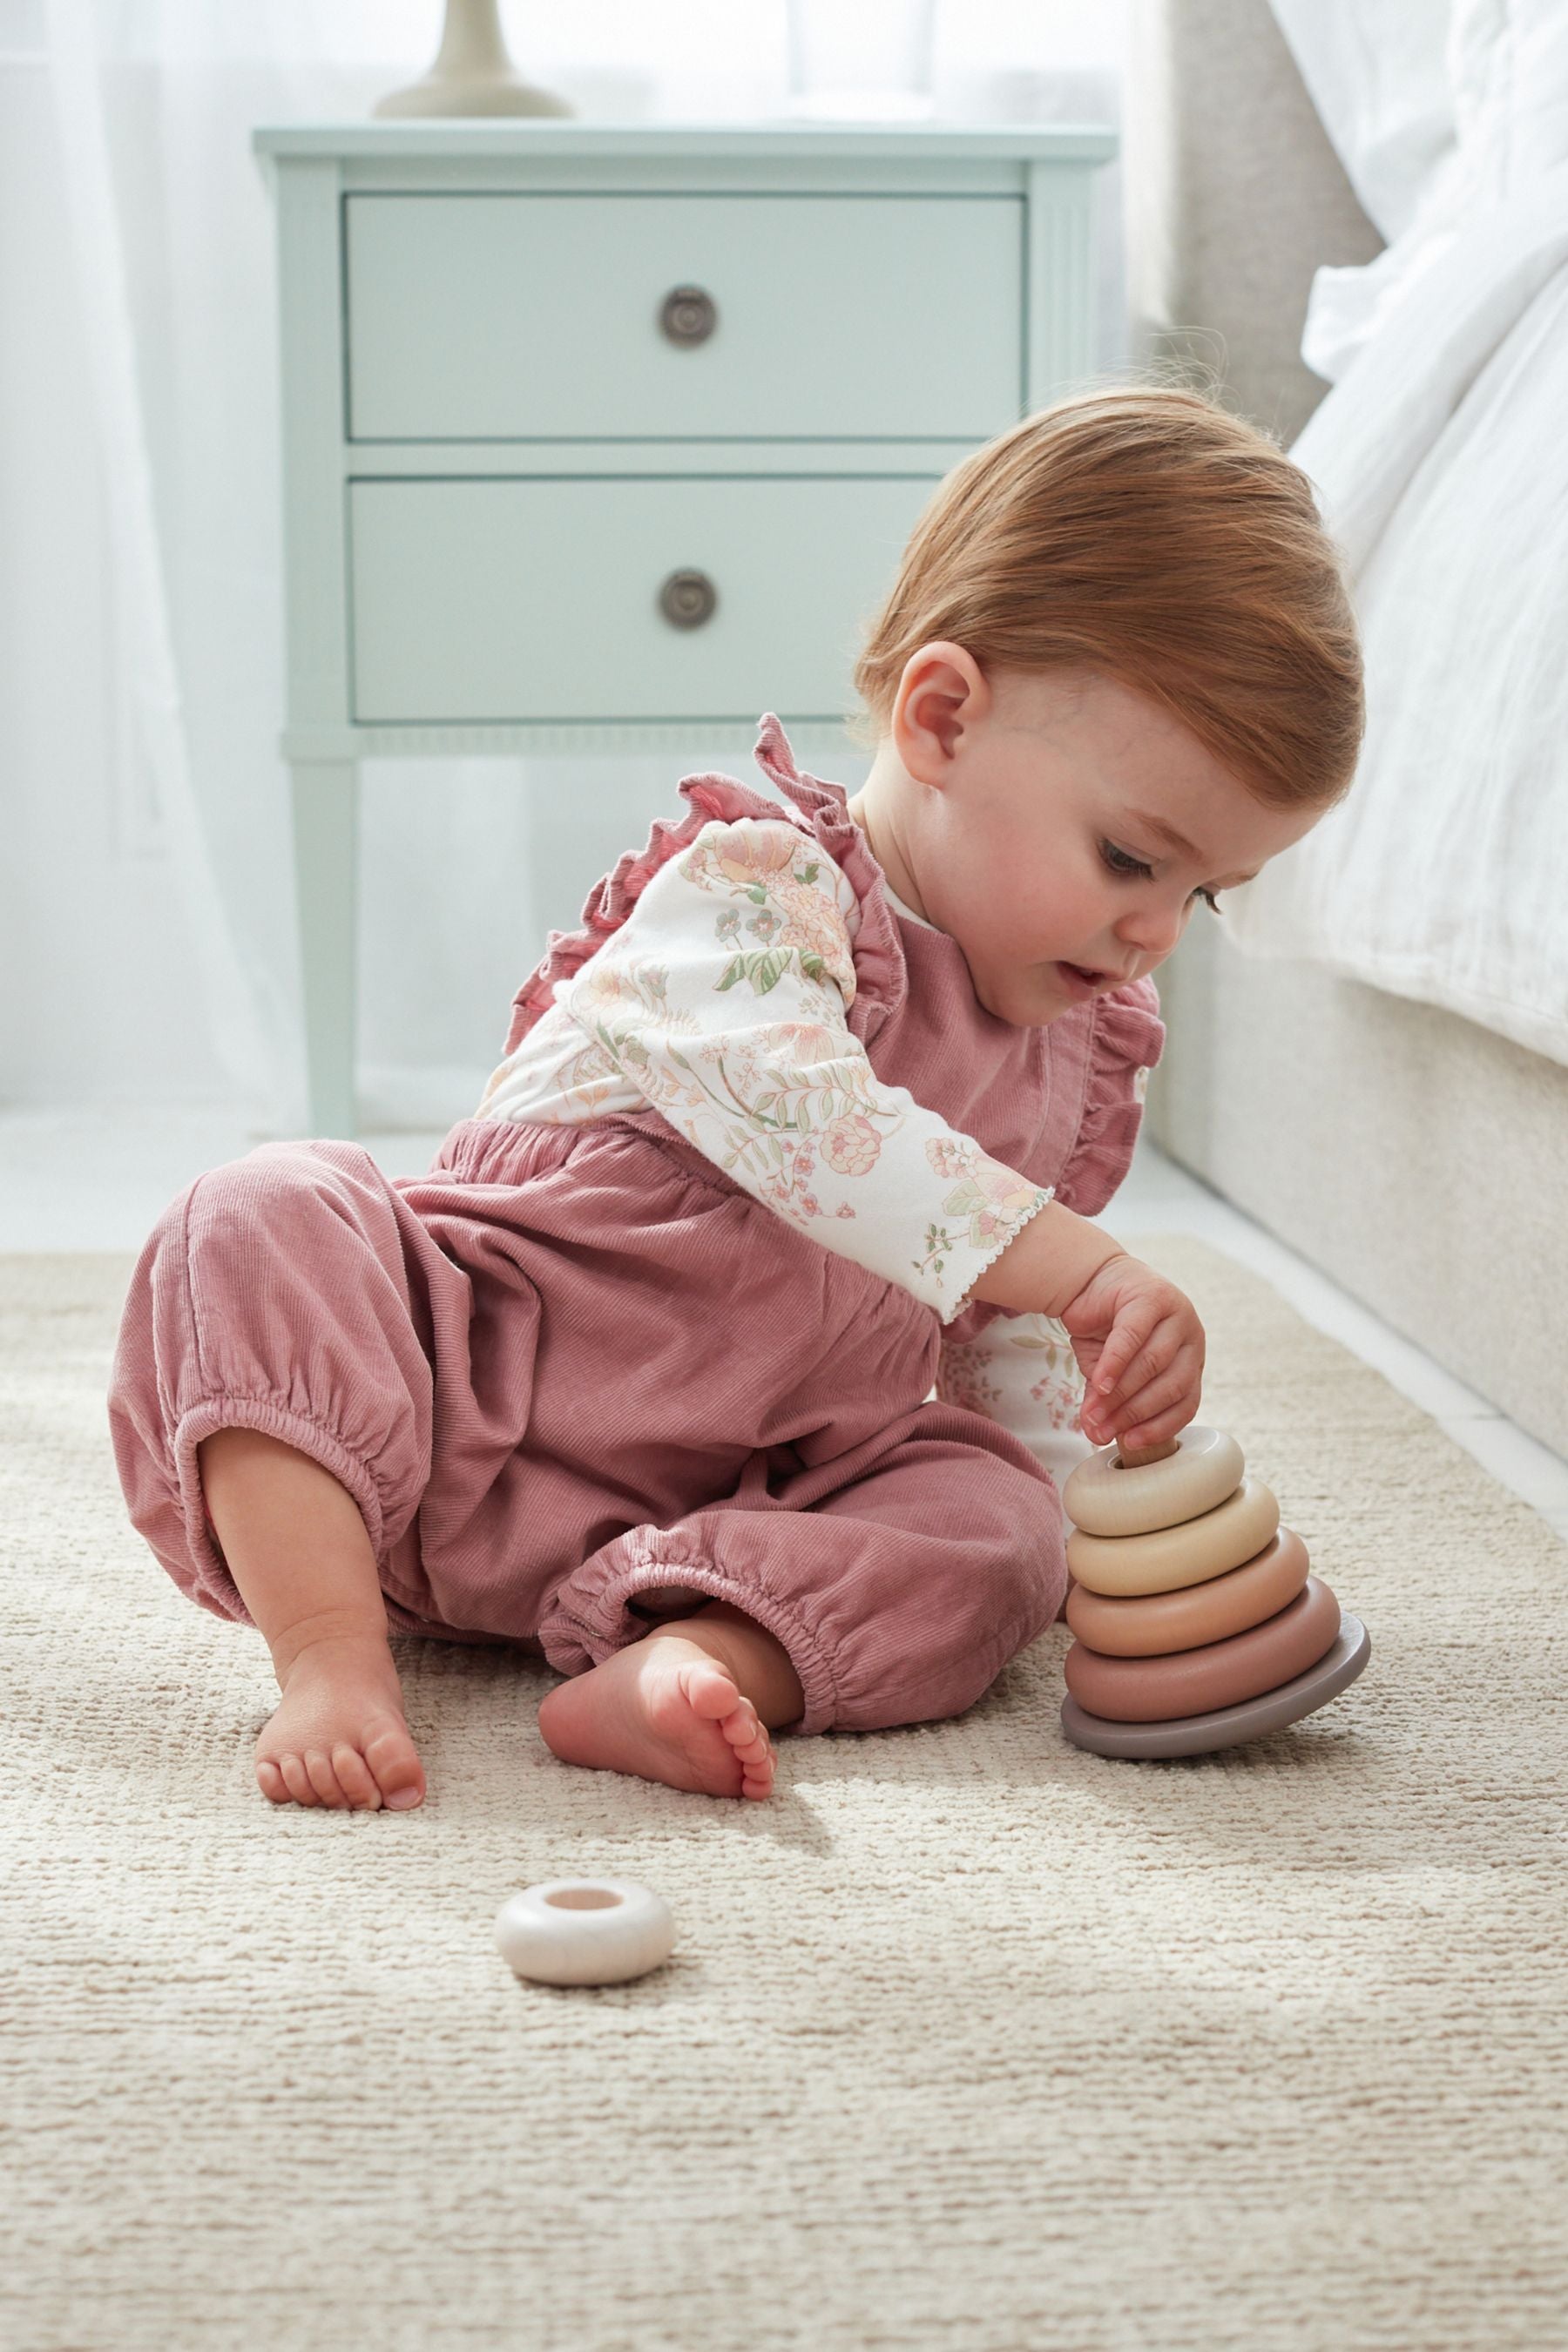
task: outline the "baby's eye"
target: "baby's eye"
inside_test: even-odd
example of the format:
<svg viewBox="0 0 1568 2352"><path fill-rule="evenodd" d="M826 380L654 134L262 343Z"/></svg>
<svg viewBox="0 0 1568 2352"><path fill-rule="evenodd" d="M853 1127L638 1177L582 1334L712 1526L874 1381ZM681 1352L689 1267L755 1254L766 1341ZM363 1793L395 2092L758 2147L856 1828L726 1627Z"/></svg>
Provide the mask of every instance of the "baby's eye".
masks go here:
<svg viewBox="0 0 1568 2352"><path fill-rule="evenodd" d="M1103 861L1112 872L1123 877L1136 875L1147 877L1152 876L1152 868L1146 863L1137 859L1108 841L1101 840L1100 852ZM1218 913L1218 901L1215 894L1205 888L1201 888L1191 894L1204 899L1212 911Z"/></svg>

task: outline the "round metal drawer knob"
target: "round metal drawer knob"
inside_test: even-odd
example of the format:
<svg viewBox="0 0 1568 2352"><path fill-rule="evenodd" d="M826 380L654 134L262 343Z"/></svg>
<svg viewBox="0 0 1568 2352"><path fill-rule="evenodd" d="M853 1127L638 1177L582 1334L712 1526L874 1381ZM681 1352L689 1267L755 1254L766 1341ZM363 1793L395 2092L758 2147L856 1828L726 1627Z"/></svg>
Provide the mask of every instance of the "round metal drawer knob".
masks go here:
<svg viewBox="0 0 1568 2352"><path fill-rule="evenodd" d="M680 628L694 628L708 621L717 605L717 593L710 579L701 570L687 569L672 572L662 584L658 600L662 612L672 625Z"/></svg>
<svg viewBox="0 0 1568 2352"><path fill-rule="evenodd" d="M665 299L660 314L661 328L668 338L677 345L690 346L703 342L714 331L718 316L716 305L705 289L692 285L681 285L671 290Z"/></svg>

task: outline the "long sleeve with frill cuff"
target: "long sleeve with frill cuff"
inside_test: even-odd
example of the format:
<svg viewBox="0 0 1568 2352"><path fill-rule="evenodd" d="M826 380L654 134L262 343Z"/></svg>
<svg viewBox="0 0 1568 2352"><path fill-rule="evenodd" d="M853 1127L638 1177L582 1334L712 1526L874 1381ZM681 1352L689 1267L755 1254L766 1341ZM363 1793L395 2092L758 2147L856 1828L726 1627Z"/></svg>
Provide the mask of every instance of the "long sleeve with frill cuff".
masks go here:
<svg viewBox="0 0 1568 2352"><path fill-rule="evenodd" d="M900 1087L881 1083L845 1017L856 993L854 944L861 911L851 882L809 834L786 820L713 821L648 878L628 917L554 992L554 1000L491 1077L477 1117L573 1123L650 1106L742 1188L827 1247L909 1290L951 1321L978 1276L1054 1194L989 1156Z"/></svg>

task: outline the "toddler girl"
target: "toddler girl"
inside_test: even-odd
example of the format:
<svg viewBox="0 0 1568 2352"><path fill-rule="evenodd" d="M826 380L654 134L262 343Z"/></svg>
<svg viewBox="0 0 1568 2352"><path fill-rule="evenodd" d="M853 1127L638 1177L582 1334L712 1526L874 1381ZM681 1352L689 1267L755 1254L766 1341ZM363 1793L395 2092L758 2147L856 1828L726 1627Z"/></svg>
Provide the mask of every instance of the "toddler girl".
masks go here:
<svg viewBox="0 0 1568 2352"><path fill-rule="evenodd" d="M1198 1409L1205 1336L1191 1301L1091 1223L1126 1171L1163 1034L1152 978L1192 912L1302 835L1349 786L1362 721L1359 657L1338 564L1302 476L1269 442L1194 394L1138 389L1086 395L1031 416L957 466L923 513L855 671L876 756L856 796L798 769L775 716L761 720L758 784L702 773L680 783L687 809L620 862L516 996L503 1061L424 1178L387 1180L363 1149L332 1139L266 1144L198 1179L166 1211L139 1258L123 1313L108 1410L131 1517L174 1580L205 1608L262 1630L282 1696L256 1748L258 1785L274 1803L409 1807L426 1785L405 1718L388 1632L521 1647L561 1673L538 1721L557 1757L717 1795L767 1796L777 1730L872 1729L961 1712L1059 1613L1068 1580L1057 1474L1097 1443L1168 1438Z"/></svg>

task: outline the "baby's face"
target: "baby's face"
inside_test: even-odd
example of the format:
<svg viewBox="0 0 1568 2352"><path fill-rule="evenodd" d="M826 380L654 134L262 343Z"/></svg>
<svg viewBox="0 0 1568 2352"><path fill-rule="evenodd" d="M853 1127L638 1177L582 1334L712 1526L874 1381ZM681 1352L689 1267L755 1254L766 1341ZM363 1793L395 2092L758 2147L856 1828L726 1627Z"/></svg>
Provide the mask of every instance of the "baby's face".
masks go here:
<svg viewBox="0 0 1568 2352"><path fill-rule="evenodd" d="M881 746L863 795L870 838L897 893L962 945L980 1002L997 1017L1019 1025L1044 1025L1090 996L1147 975L1173 952L1200 897L1238 885L1311 828L1321 811L1271 811L1255 800L1180 721L1160 705L1115 680L1089 671L984 675L964 649L942 643L922 648L906 667L890 736ZM1076 985L1063 965L1083 967L1103 976L1091 987ZM1160 820L1184 838L1184 848L1160 835Z"/></svg>

